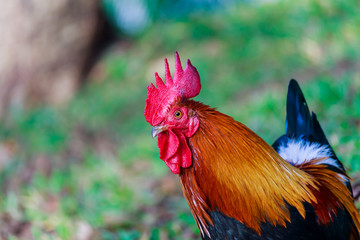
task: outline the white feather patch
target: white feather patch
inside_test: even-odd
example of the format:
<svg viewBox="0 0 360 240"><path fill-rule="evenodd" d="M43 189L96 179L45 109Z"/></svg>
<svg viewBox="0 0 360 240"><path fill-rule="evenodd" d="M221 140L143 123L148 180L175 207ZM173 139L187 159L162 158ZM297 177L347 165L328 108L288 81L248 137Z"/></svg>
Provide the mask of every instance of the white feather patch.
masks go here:
<svg viewBox="0 0 360 240"><path fill-rule="evenodd" d="M331 151L327 146L321 145L318 143L312 143L305 141L302 139L294 139L289 141L287 145L281 145L279 148L279 154L282 158L291 163L295 165L299 165L314 159L323 158L327 158L317 163L318 164L328 164L334 166L338 168L340 167L337 163L335 159L331 158Z"/></svg>

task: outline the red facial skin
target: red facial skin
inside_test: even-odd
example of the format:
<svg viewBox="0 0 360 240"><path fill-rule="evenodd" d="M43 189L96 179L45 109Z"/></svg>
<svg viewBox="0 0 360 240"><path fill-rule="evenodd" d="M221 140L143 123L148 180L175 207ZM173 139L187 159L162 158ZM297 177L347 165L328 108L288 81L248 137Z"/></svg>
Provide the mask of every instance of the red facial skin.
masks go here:
<svg viewBox="0 0 360 240"><path fill-rule="evenodd" d="M170 110L162 123L157 126L162 127L167 130L163 131L158 134L158 146L160 150L160 159L162 159L174 174L180 174L180 167L185 168L190 167L192 163L192 157L190 149L186 138L192 137L198 129L199 125L199 120L198 118L190 108L190 110L185 107L176 107ZM181 115L180 117L175 114L179 114L179 110Z"/></svg>

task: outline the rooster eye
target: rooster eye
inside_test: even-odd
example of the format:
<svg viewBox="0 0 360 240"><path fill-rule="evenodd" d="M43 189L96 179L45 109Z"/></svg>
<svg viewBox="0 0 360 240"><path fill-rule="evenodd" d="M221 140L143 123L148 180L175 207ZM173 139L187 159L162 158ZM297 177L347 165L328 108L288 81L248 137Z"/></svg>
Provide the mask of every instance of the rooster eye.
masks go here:
<svg viewBox="0 0 360 240"><path fill-rule="evenodd" d="M178 110L174 112L174 115L176 119L180 119L182 117L182 113L181 110Z"/></svg>

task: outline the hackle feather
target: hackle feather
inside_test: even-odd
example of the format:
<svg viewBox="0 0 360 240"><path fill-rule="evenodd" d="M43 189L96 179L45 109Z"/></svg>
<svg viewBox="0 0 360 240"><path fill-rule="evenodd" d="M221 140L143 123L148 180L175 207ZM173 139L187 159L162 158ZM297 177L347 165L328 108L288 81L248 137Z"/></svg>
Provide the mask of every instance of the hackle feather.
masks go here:
<svg viewBox="0 0 360 240"><path fill-rule="evenodd" d="M234 120L230 117L200 103L190 100L186 100L179 105L185 105L195 111L200 120L200 127L197 132L189 141L193 154L194 162L192 168L181 170L180 177L185 196L199 226L203 231L211 223L207 210L217 210L243 223L248 227L261 234L260 226L262 222L268 222L274 225L286 226L286 223L290 221L290 215L287 204L295 207L304 218L305 216L304 202L316 202L316 199L310 188L318 189L314 179L311 175L296 168L281 158L273 148L244 125Z"/></svg>

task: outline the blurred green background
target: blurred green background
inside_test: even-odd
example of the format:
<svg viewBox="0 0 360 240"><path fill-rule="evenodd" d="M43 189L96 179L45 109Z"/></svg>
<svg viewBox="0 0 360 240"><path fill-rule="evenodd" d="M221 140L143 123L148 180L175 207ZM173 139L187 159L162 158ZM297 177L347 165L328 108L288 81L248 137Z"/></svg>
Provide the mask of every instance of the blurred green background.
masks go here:
<svg viewBox="0 0 360 240"><path fill-rule="evenodd" d="M172 70L174 65L173 53L176 49L184 62L188 57L198 70L202 81L202 91L196 99L216 108L248 126L270 144L284 131L285 108L288 81L293 77L299 81L311 110L315 112L330 142L355 181L360 173L360 13L360 4L358 0L252 1L132 1L103 0L102 7L118 38L105 52L87 77L88 81L67 103L60 106L44 105L22 109L12 108L0 125L0 238L9 239L199 239L199 232L181 192L177 176L172 174L160 159L156 141L151 138L151 127L143 117L147 85L154 80L154 72L164 73L163 58L168 57Z"/></svg>

